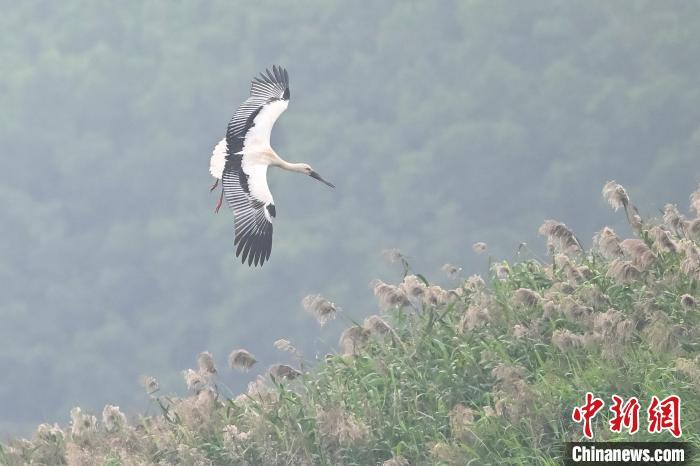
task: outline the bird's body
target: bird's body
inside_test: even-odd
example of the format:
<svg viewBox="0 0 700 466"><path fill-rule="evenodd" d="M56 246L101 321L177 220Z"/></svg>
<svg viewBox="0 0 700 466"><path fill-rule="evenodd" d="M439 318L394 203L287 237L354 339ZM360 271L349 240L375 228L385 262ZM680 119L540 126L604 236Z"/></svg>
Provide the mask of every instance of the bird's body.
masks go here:
<svg viewBox="0 0 700 466"><path fill-rule="evenodd" d="M225 197L234 214L236 255L241 257L243 264L247 261L249 265L262 265L270 256L272 244L272 222L277 210L266 180L268 166L273 166L309 175L333 187L319 176L307 163L288 163L277 155L270 145L271 130L275 122L288 105L290 94L287 70L273 65L273 68L252 81L250 96L238 109L228 125L226 136L215 146L210 161L210 173L216 180L213 190L221 180L223 186L216 212Z"/></svg>

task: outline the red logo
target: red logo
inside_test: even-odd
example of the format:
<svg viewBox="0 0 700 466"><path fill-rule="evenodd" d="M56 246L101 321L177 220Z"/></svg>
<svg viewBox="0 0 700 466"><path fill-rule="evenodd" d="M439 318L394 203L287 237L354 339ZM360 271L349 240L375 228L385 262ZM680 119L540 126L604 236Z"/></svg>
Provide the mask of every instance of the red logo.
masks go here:
<svg viewBox="0 0 700 466"><path fill-rule="evenodd" d="M678 438L682 436L680 407L681 401L677 395L671 395L661 400L656 396L652 396L647 410L648 432L653 433L670 432L674 437ZM622 433L625 429L630 434L635 434L640 429L639 418L641 405L637 397L631 397L626 401L618 395L612 395L612 404L609 409L613 414L608 423L611 432ZM574 407L572 414L573 421L583 425L583 435L589 439L593 438L592 421L605 404L602 399L594 396L591 392L587 392L584 405Z"/></svg>

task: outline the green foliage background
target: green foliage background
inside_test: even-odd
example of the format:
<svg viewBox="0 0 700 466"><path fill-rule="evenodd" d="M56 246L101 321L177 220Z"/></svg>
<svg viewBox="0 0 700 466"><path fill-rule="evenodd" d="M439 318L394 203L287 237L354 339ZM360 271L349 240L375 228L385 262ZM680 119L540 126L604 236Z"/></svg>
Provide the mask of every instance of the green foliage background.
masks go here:
<svg viewBox="0 0 700 466"><path fill-rule="evenodd" d="M67 2L0 2L0 147L3 153L0 174L0 403L0 430L16 431L44 420L64 419L73 404L97 410L109 401L129 410L147 405L136 379L145 372L160 377L164 387L181 388L177 373L206 348L220 356L241 345L255 352L263 367L276 359L270 342L285 336L312 353L328 350L298 304L305 293L321 292L360 317L375 309L367 281L386 272L377 252L384 247L398 247L410 256L416 269L435 274L447 260L477 271L484 263L469 250L474 241L487 241L495 257L511 257L521 240L532 240L541 219L555 217L569 224L585 241L606 219L615 222L598 195L607 178L623 182L643 212L654 213L660 199L678 203L683 208L700 178L700 4L694 2L590 1L276 2L189 1ZM334 191L300 176L272 171L268 177L279 210L272 259L263 269L248 269L233 260L231 215L212 215L216 197L209 193L208 156L237 105L246 97L250 77L276 62L290 71L292 103L276 127L272 143L288 160L308 162L339 187ZM322 337L334 344L338 328L330 327ZM251 377L228 380L236 388Z"/></svg>

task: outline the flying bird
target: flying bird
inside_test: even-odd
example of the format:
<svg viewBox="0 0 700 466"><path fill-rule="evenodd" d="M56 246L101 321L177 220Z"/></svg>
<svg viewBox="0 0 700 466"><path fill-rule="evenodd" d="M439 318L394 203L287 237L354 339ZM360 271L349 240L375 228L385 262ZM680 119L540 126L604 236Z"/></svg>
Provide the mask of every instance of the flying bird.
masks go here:
<svg viewBox="0 0 700 466"><path fill-rule="evenodd" d="M261 265L269 259L272 247L273 219L276 215L275 204L267 183L267 170L269 166L278 167L286 170L305 174L333 188L336 187L324 179L307 163L291 163L284 160L271 148L270 141L271 130L275 122L288 105L290 96L288 70L278 66L274 66L252 80L249 98L238 108L228 125L225 138L217 143L210 158L210 173L216 180L210 191L215 189L221 180L222 190L215 212L219 212L224 196L234 215L236 256L249 265Z"/></svg>

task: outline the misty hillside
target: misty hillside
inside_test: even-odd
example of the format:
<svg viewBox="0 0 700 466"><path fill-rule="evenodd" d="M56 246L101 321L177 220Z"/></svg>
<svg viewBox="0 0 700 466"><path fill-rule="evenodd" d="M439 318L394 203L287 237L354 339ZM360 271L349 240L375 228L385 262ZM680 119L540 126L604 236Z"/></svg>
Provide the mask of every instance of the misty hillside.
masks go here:
<svg viewBox="0 0 700 466"><path fill-rule="evenodd" d="M235 345L250 349L260 361L248 374L220 370L221 381L238 393L280 356L269 342L287 337L311 359L331 351L344 325L338 320L313 331L299 303L308 293L326 295L361 321L376 308L366 282L375 276L391 283L397 277L378 252L397 247L409 258L412 267L443 287L457 286L439 273L445 261L460 265L468 275L487 272L488 261L471 250L472 243L487 241L492 257L517 261L520 241L542 256L546 245L531 226L555 217L575 230L587 249L600 224L608 224L624 237L633 234L623 217L610 213L594 188L613 178L637 194L636 205L645 217L657 215L664 201L683 206L700 179L700 87L700 5L696 2L608 1L502 1L338 2L124 1L117 5L79 0L52 1L5 2L0 21L0 144L3 163L0 173L0 373L12 376L0 385L0 436L29 435L40 422L69 422L69 410L77 404L94 413L110 402L132 415L148 407L137 382L144 373L157 377L165 393L181 390L180 371L205 349L222 359ZM291 102L273 130L273 146L286 160L309 163L338 188L333 191L306 177L270 169L269 182L277 207L272 257L263 268L246 268L234 259L232 215L225 209L215 216L216 193L209 193L208 159L232 114L247 95L251 78L274 63L285 66L290 73Z"/></svg>
<svg viewBox="0 0 700 466"><path fill-rule="evenodd" d="M226 369L225 354L200 353L196 367L182 372L189 393L182 398L167 394L151 376L143 380L150 405L148 412L128 419L117 406L106 405L101 415L74 407L69 426L41 424L31 440L15 440L0 449L1 464L104 465L159 464L206 465L458 465L561 465L563 442L582 439L582 427L571 420L572 407L580 405L587 390L607 401L614 395L636 397L646 406L652 396L680 396L682 440L700 448L700 353L699 342L700 217L686 218L670 204L659 221L639 216L625 189L612 181L605 186L603 195L636 232L626 239L607 226L597 232L592 249L583 250L573 231L557 220L546 220L538 230L548 243L549 257L541 259L525 248L518 263L493 262L487 277L462 275L458 267L446 265L443 269L453 285L446 288L427 283L398 250L386 252L402 277L396 285L377 280L371 284L379 310L363 320L318 294L303 299L309 326L315 317L322 326L334 318L346 327L335 350L315 362L287 338L268 343L282 363L266 368L264 377L247 371L257 365L253 354L242 348L231 351ZM611 414L605 409L593 423L594 440L630 440L628 433L613 433L606 427ZM238 370L250 381L247 391L236 395L222 381L222 373ZM673 441L670 432L647 433L645 416L640 413L641 430L633 437L635 441ZM700 188L690 197L694 214L700 214ZM480 242L473 249L484 254L487 246Z"/></svg>

